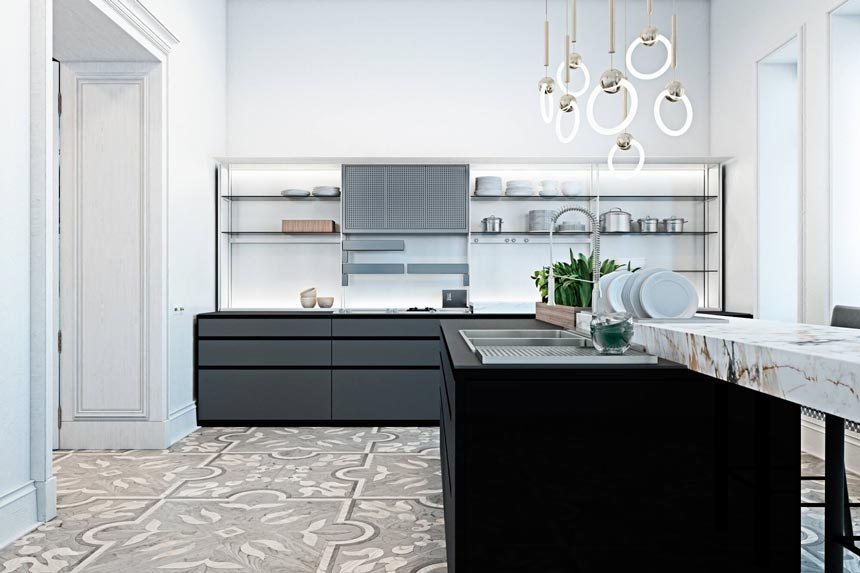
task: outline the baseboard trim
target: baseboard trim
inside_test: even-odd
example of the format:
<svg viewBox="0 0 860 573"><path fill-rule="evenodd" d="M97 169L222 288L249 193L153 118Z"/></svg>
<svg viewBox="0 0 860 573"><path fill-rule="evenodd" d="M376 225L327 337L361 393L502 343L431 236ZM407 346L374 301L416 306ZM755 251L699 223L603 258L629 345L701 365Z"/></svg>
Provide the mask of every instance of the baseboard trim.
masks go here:
<svg viewBox="0 0 860 573"><path fill-rule="evenodd" d="M130 421L108 420L75 420L71 421L63 421L60 437L60 446L64 449L164 449L166 442L166 421Z"/></svg>
<svg viewBox="0 0 860 573"><path fill-rule="evenodd" d="M40 523L37 518L37 490L33 481L28 481L0 496L0 549L36 528Z"/></svg>
<svg viewBox="0 0 860 573"><path fill-rule="evenodd" d="M825 424L822 420L801 416L801 447L805 451L823 459L825 455ZM845 461L846 469L854 473L860 474L860 434L847 430L845 430Z"/></svg>
<svg viewBox="0 0 860 573"><path fill-rule="evenodd" d="M197 411L196 402L192 402L184 407L170 414L166 429L166 443L165 447L169 447L195 430L199 427L197 420Z"/></svg>
<svg viewBox="0 0 860 573"><path fill-rule="evenodd" d="M37 497L37 517L38 521L43 522L49 521L57 516L57 486L56 477L52 475L45 481L39 481L35 482L36 493Z"/></svg>

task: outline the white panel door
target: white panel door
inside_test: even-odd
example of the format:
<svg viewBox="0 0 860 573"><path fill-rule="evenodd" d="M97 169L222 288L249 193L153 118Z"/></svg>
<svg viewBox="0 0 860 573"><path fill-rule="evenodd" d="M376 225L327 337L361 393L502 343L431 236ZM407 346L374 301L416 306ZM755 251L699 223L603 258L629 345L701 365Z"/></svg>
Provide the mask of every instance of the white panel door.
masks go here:
<svg viewBox="0 0 860 573"><path fill-rule="evenodd" d="M152 115L161 113L151 105L150 90L161 88L151 82L151 65L111 64L62 65L62 92L63 96L61 178L61 292L60 296L62 340L61 365L61 399L63 424L103 420L150 420L152 377L158 377L159 366L152 359L160 354L152 317L158 315L153 306L160 303L158 283L151 280L159 274L161 241L153 206L160 208L158 181L150 181L153 163L161 160L151 157Z"/></svg>

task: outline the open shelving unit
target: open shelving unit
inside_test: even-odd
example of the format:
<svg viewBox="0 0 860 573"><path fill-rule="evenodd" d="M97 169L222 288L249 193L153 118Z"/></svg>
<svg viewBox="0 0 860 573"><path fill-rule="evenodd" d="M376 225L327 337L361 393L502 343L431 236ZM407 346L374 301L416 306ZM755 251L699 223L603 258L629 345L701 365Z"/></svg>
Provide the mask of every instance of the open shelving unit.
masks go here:
<svg viewBox="0 0 860 573"><path fill-rule="evenodd" d="M468 288L470 303L523 302L537 298L530 273L549 263L549 232L528 231L527 214L532 209L557 209L567 202L588 208L597 215L617 206L632 214L634 220L648 216L660 219L675 215L689 220L683 232L642 232L601 233L603 257L640 266L658 266L682 273L697 285L702 309L723 310L723 211L722 166L727 158L651 158L643 171L631 180L607 170L604 158L431 158L220 158L216 194L217 307L221 309L296 308L299 291L315 285L322 296L336 296L335 307L349 307L346 294L365 288L379 289L379 306L385 309L390 291L409 291L419 281L423 291L436 293L443 288ZM349 256L354 251L343 246L359 236L342 233L343 203L340 197L286 197L278 194L281 189L333 185L341 187L342 166L350 164L468 164L470 173L469 233L432 236L413 232L406 237L406 252L382 250ZM528 179L534 182L535 196L474 196L475 176L494 175L507 179ZM279 230L281 218L333 219L339 225L336 233L284 233ZM553 233L556 260L566 257L567 250L589 252L590 231ZM583 193L575 196L539 196L540 180L581 180ZM481 228L481 219L492 214L504 217L503 233L485 233ZM343 280L344 264L357 265L354 282ZM439 255L446 252L459 253L449 261ZM410 306L440 306L419 301ZM575 221L578 214L569 214L563 221ZM425 245L437 241L439 246L428 249ZM392 239L381 235L362 239Z"/></svg>

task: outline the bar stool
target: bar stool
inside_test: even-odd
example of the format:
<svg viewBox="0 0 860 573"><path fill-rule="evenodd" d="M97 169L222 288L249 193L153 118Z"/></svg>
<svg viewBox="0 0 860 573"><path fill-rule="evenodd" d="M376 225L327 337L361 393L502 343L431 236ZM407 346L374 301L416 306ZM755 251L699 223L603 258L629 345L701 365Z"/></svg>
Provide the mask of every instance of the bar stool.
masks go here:
<svg viewBox="0 0 860 573"><path fill-rule="evenodd" d="M844 438L845 422L843 418L827 413L825 425L825 507L825 573L841 573L843 569L843 550L847 549L860 557L860 550L855 543L860 537L854 535L850 508L860 506L856 503L850 503L847 488L847 481L844 460ZM860 329L860 307L835 306L832 313L831 326ZM802 506L820 506L821 504L806 504Z"/></svg>

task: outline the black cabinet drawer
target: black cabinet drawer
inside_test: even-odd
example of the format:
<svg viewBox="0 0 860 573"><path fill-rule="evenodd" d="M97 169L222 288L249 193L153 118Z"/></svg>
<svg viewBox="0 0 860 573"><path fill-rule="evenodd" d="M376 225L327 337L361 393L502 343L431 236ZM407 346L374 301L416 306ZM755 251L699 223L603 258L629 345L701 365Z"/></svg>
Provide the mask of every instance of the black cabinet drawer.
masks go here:
<svg viewBox="0 0 860 573"><path fill-rule="evenodd" d="M332 319L332 336L337 337L351 337L355 338L370 337L440 337L440 331L439 320L434 318L411 319L407 318L351 318L347 319Z"/></svg>
<svg viewBox="0 0 860 573"><path fill-rule="evenodd" d="M198 345L198 363L200 367L213 366L255 366L259 367L278 366L331 366L331 340L199 340Z"/></svg>
<svg viewBox="0 0 860 573"><path fill-rule="evenodd" d="M235 337L239 338L250 337L329 337L331 333L331 318L228 318L212 319L207 318L198 320L198 337Z"/></svg>
<svg viewBox="0 0 860 573"><path fill-rule="evenodd" d="M332 365L337 366L367 366L374 367L397 366L439 366L439 341L433 340L332 340Z"/></svg>
<svg viewBox="0 0 860 573"><path fill-rule="evenodd" d="M198 383L198 416L202 420L331 420L331 370L204 370L199 372Z"/></svg>
<svg viewBox="0 0 860 573"><path fill-rule="evenodd" d="M438 420L440 409L439 395L440 370L333 370L332 375L332 414L334 419L347 420Z"/></svg>

